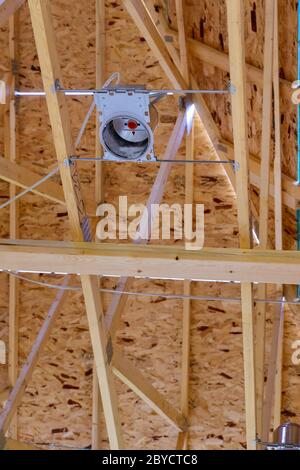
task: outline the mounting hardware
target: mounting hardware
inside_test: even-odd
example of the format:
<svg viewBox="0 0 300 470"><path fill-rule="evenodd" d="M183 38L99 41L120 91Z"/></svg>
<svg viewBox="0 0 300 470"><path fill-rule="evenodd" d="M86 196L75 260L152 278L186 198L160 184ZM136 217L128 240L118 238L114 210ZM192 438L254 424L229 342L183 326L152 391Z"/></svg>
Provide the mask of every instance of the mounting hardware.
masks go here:
<svg viewBox="0 0 300 470"><path fill-rule="evenodd" d="M228 84L228 90L230 94L236 94L237 90L235 86L230 82L232 81L229 81Z"/></svg>
<svg viewBox="0 0 300 470"><path fill-rule="evenodd" d="M156 109L150 102L150 97L143 85L139 88L126 86L126 87L111 88L107 89L105 93L101 92L94 94L94 99L99 112L100 128L99 134L101 143L104 149L104 153L103 160L120 162L129 161L139 162L144 161L155 161L153 146L154 143L153 134L158 122L158 114Z"/></svg>
<svg viewBox="0 0 300 470"><path fill-rule="evenodd" d="M76 156L71 156L68 158L64 159L63 164L63 166L68 167L74 166L75 164L73 159L76 159Z"/></svg>
<svg viewBox="0 0 300 470"><path fill-rule="evenodd" d="M240 166L239 162L232 160L232 165L234 172L236 172L240 170Z"/></svg>

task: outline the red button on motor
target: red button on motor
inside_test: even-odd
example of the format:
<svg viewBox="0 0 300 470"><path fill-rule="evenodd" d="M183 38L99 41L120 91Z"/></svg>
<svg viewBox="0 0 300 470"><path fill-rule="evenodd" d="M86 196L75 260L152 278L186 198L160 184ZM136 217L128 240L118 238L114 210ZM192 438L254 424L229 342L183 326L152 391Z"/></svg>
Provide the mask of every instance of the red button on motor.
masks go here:
<svg viewBox="0 0 300 470"><path fill-rule="evenodd" d="M138 127L138 123L137 122L133 120L129 120L128 123L128 127L130 130L134 130Z"/></svg>

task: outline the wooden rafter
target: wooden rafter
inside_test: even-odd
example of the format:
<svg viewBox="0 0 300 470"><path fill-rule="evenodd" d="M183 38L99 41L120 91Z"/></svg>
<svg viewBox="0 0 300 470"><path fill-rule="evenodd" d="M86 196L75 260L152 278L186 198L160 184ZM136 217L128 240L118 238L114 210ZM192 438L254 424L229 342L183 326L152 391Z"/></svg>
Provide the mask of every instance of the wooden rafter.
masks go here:
<svg viewBox="0 0 300 470"><path fill-rule="evenodd" d="M251 218L249 194L249 179L248 160L249 156L248 143L247 109L246 86L246 77L244 35L244 5L243 0L227 0L227 13L230 63L230 74L232 83L235 88L235 92L232 96L232 111L234 142L235 148L235 159L239 164L239 170L236 175L236 186L240 244L241 248L252 249ZM242 282L241 287L241 298L242 314L244 361L245 402L246 420L246 429L247 449L256 449L256 406L255 373L253 301L253 284Z"/></svg>
<svg viewBox="0 0 300 470"><path fill-rule="evenodd" d="M70 122L64 95L52 92L56 79L61 80L60 68L56 49L55 40L48 0L29 0L29 4L32 22L46 97L57 157L60 167L60 171L73 239L78 241L83 239L83 228L87 223L76 169L64 164L74 153L70 126ZM98 282L96 277L82 275L81 279L93 349L104 410L105 418L111 449L123 449L123 442L121 434L121 427L118 414L117 401L110 361L107 355L107 347L108 339L104 324L102 307L98 287Z"/></svg>

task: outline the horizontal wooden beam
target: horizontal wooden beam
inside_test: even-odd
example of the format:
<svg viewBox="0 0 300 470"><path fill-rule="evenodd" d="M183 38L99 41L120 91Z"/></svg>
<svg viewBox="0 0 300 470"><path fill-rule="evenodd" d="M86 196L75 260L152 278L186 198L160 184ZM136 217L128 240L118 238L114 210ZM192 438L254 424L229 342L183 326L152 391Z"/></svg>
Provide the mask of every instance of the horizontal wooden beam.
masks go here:
<svg viewBox="0 0 300 470"><path fill-rule="evenodd" d="M18 164L12 162L5 158L0 157L0 179L4 180L9 183L16 185L25 189L33 185L42 178L42 176ZM33 189L32 192L39 195L44 197L54 202L61 204L65 204L62 186L49 180L47 180L40 185Z"/></svg>
<svg viewBox="0 0 300 470"><path fill-rule="evenodd" d="M7 22L10 16L15 13L16 10L22 6L25 2L25 0L5 0L1 3L0 8L0 26L1 26Z"/></svg>
<svg viewBox="0 0 300 470"><path fill-rule="evenodd" d="M299 284L300 251L285 251L240 249L206 248L196 251L186 250L182 247L152 245L148 246L143 245L71 242L35 241L27 240L17 241L2 239L0 243L0 269L9 270L20 270L26 272L48 272L97 275L164 278L172 280L184 279L203 280L256 282L290 284Z"/></svg>

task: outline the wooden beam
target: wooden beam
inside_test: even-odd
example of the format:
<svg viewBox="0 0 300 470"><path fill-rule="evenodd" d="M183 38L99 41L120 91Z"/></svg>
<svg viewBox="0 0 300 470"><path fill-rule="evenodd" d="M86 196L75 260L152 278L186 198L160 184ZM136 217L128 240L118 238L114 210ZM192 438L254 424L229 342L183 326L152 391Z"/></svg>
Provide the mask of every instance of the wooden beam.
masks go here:
<svg viewBox="0 0 300 470"><path fill-rule="evenodd" d="M24 392L30 380L35 367L42 351L51 333L52 328L59 313L67 297L67 291L61 290L57 294L53 303L48 312L40 331L28 357L21 371L13 388L10 393L0 417L0 432L5 433L8 429L17 407L21 400ZM69 277L66 277L63 285L66 286L69 281Z"/></svg>
<svg viewBox="0 0 300 470"><path fill-rule="evenodd" d="M239 166L239 170L236 175L236 184L240 247L248 249L252 247L251 220L249 193L249 178L248 161L249 157L248 140L247 111L246 78L244 37L244 0L226 0L227 14L231 81L236 90L232 97L232 110L234 145L237 150L234 157ZM256 420L255 371L253 309L253 284L242 282L241 287L243 338L244 362L245 400L247 448L251 450L256 449Z"/></svg>
<svg viewBox="0 0 300 470"><path fill-rule="evenodd" d="M182 345L181 380L181 411L184 417L188 420L189 408L189 388L190 366L190 335L191 313L191 300L187 298L183 300L183 312L182 335ZM194 199L193 195L194 191L194 165L190 164L185 166L185 204L193 204ZM194 121L192 127L190 134L186 138L186 160L194 160ZM182 445L181 450L188 450L188 432L180 433L186 435L179 435L177 441L177 450L181 444ZM184 280L183 291L185 296L189 296L192 294L191 289L191 280Z"/></svg>
<svg viewBox="0 0 300 470"><path fill-rule="evenodd" d="M197 251L175 246L120 244L79 243L23 240L17 241L2 239L0 243L0 270L21 270L25 272L52 272L60 273L101 275L106 276L151 277L155 278L178 279L178 274L182 279L191 279L196 281L215 280L239 281L244 282L260 282L276 284L299 284L300 252L291 250L287 251L207 248Z"/></svg>
<svg viewBox="0 0 300 470"><path fill-rule="evenodd" d="M0 27L4 24L9 20L10 16L14 14L25 2L25 0L5 0L1 3L0 8Z"/></svg>
<svg viewBox="0 0 300 470"><path fill-rule="evenodd" d="M179 71L181 67L181 63L178 51L174 45L172 39L172 35L168 35L169 28L168 27L161 12L157 12L154 7L153 0L143 0L146 6L150 15L154 22L161 36L165 43L165 45L174 63ZM163 17L163 22L159 21L161 16ZM178 47L178 36L176 31L177 43Z"/></svg>
<svg viewBox="0 0 300 470"><path fill-rule="evenodd" d="M180 56L181 66L181 72L186 83L189 83L189 73L188 58L186 40L185 28L184 13L183 0L175 0L178 31L178 36Z"/></svg>
<svg viewBox="0 0 300 470"><path fill-rule="evenodd" d="M274 0L266 0L265 5L264 64L263 97L262 126L261 153L261 160L260 181L264 181L260 188L259 229L259 233L260 249L266 249L268 242L269 212L269 198L271 151L271 137L273 120L272 109L273 49L274 17ZM257 434L262 437L263 427L264 380L265 340L266 314L267 304L257 304L256 313L256 348L255 352L256 364L257 421ZM267 292L267 287L264 283L258 286L258 294L259 298L266 298Z"/></svg>
<svg viewBox="0 0 300 470"><path fill-rule="evenodd" d="M105 69L105 0L95 0L96 16L96 81L95 85L97 89L102 87L104 83ZM95 363L93 369L92 416L92 450L99 450L101 447L100 413L102 406L99 386ZM103 183L104 182L103 173L104 167L102 162L95 162L95 196L96 208L103 200L103 194L104 190ZM98 114L96 111L96 125L95 148L95 156L98 157L102 156L103 152L99 137L99 131L100 127ZM101 283L99 278L99 287Z"/></svg>
<svg viewBox="0 0 300 470"><path fill-rule="evenodd" d="M189 405L189 382L190 360L190 333L191 311L191 303L190 299L183 299L183 306L182 342L181 385L181 411L188 423ZM180 70L186 82L190 83L189 69L186 38L185 29L184 13L183 0L176 0L176 10L180 58ZM194 199L193 195L194 185L194 164L189 164L185 166L185 204L193 204ZM193 118L192 128L187 130L186 141L186 160L194 160L194 120ZM188 431L184 432L180 432L177 439L177 449L182 443L182 450L188 450ZM183 290L185 296L191 296L191 280L184 280L183 285Z"/></svg>
<svg viewBox="0 0 300 470"><path fill-rule="evenodd" d="M105 0L96 0L96 88L100 88L103 86L105 79L105 47L106 42L105 33ZM95 189L96 205L98 206L103 200L103 162L95 162ZM103 152L99 137L99 121L98 114L96 111L96 132L95 149L96 157L102 156Z"/></svg>
<svg viewBox="0 0 300 470"><path fill-rule="evenodd" d="M123 353L119 349L115 348L113 362L113 371L116 376L132 390L146 403L158 414L168 421L171 425L176 427L178 430L183 431L186 429L186 421L183 415L172 406L144 377L136 368L132 366L131 362L125 358Z"/></svg>
<svg viewBox="0 0 300 470"><path fill-rule="evenodd" d="M17 159L17 140L16 103L14 94L17 83L17 78L13 69L13 65L17 59L17 43L19 16L17 11L14 15L9 18L9 55L12 69L11 71L9 109L9 147L6 151L6 158L15 165ZM8 367L9 383L12 388L15 384L18 376L18 331L19 327L18 314L19 295L18 288L18 279L10 275L9 280L9 342ZM10 212L10 239L19 238L18 232L19 206L18 201L11 203L9 208ZM18 438L17 422L18 424L17 411L10 425L10 437L14 439ZM16 194L16 186L10 183L9 194L11 200Z"/></svg>
<svg viewBox="0 0 300 470"><path fill-rule="evenodd" d="M6 158L0 157L0 179L2 179L13 185L21 187L25 189L30 187L43 177L42 176L14 162L10 161ZM62 187L56 183L52 182L48 180L43 183L32 190L32 192L48 199L59 204L65 204L65 202Z"/></svg>
<svg viewBox="0 0 300 470"><path fill-rule="evenodd" d="M270 428L276 429L281 423L282 365L283 342L284 320L284 305L280 305L275 308L273 319L273 330L267 377L264 396L262 419L262 430L259 434L263 441L268 441L270 436ZM281 165L280 104L279 69L278 16L278 1L274 0L274 29L272 74L274 94L274 111L275 133L274 183L275 187L275 246L277 250L282 250L282 194ZM283 296L283 285L277 285L277 289ZM273 427L272 424L272 412L273 414Z"/></svg>
<svg viewBox="0 0 300 470"><path fill-rule="evenodd" d="M53 92L56 80L61 81L61 72L56 47L56 42L51 17L49 0L29 0L30 12L40 65L55 147L58 161L60 165L60 171L73 239L77 241L83 240L85 234L85 238L92 239L81 193L79 179L76 166L63 165L74 153L70 123L65 97L62 93ZM97 373L110 445L112 449L123 449L123 442L121 434L121 426L118 413L116 394L107 347L108 341L103 317L103 313L98 285L97 277L86 275L81 277L83 293L85 301L92 344L96 365Z"/></svg>
<svg viewBox="0 0 300 470"><path fill-rule="evenodd" d="M263 442L270 442L270 431L272 419L272 413L275 400L275 392L276 380L278 373L281 377L281 368L277 371L278 359L282 353L283 330L284 316L284 305L277 305L275 308L273 318L273 330L271 348L268 369L264 403L263 412L263 417L262 438ZM281 397L280 393L279 397Z"/></svg>
<svg viewBox="0 0 300 470"><path fill-rule="evenodd" d="M184 135L186 127L186 110L182 109L179 112L177 120L167 145L163 159L176 161L176 156ZM125 307L128 297L126 294L115 293L106 313L105 320L107 328L110 332L111 337L114 338L120 322L122 312ZM172 168L171 164L164 165L162 164L159 169L146 205L149 214L152 204L160 204L163 197L165 187ZM127 279L123 277L118 283L117 290L122 291L129 291L132 284L132 279ZM151 233L151 219L148 218L147 232L141 227L143 231L143 240L141 239L135 243L148 243Z"/></svg>

